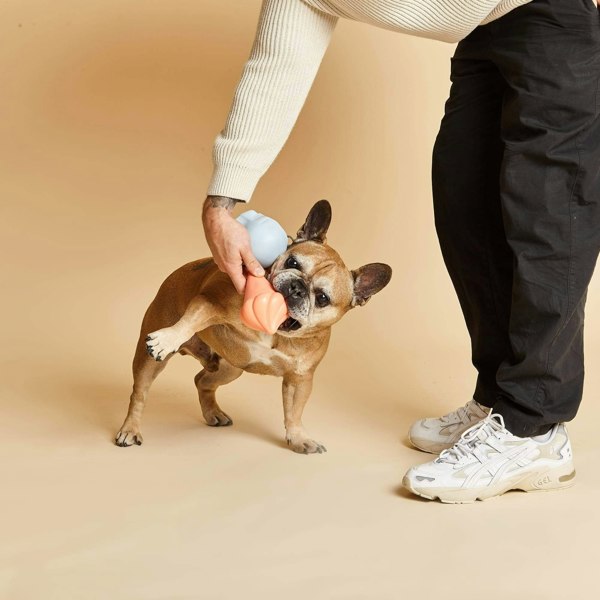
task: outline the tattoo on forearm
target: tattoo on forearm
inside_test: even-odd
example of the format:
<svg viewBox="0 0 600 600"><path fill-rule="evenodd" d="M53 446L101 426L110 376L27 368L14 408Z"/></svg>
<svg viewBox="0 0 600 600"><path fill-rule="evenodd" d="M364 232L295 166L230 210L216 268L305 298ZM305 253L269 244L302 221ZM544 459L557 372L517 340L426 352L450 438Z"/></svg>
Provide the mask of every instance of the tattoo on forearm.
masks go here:
<svg viewBox="0 0 600 600"><path fill-rule="evenodd" d="M241 200L220 196L207 196L207 199L212 207L223 207L227 209L233 208L237 202L242 202Z"/></svg>

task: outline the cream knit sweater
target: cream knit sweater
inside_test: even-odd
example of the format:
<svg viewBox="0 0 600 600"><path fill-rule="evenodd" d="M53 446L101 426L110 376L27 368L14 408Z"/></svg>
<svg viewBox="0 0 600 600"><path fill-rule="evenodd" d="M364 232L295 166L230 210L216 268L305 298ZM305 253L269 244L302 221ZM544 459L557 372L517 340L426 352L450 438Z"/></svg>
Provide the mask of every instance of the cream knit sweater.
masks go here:
<svg viewBox="0 0 600 600"><path fill-rule="evenodd" d="M462 39L477 26L489 23L530 0L263 0L253 46L236 88L225 126L215 138L212 155L214 169L206 195L221 195L248 202L259 180L276 158L290 134L311 87L340 16L398 32L453 43Z"/></svg>

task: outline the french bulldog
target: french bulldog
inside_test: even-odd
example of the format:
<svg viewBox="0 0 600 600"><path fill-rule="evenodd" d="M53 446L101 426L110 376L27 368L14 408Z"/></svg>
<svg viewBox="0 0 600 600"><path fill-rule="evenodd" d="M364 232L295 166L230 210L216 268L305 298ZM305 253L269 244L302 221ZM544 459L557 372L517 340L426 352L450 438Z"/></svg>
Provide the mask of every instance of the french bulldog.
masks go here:
<svg viewBox="0 0 600 600"><path fill-rule="evenodd" d="M123 447L142 444L140 425L147 394L153 381L175 354L189 355L199 360L203 368L194 378L204 419L209 426L229 426L233 421L218 405L215 396L217 388L238 378L244 371L282 377L284 420L287 444L295 452L309 454L326 452L324 445L310 438L302 423L302 414L311 392L314 374L328 347L332 325L351 309L364 304L387 285L391 277L391 267L382 263L370 263L353 270L348 269L337 252L326 243L326 234L331 221L331 204L326 200L319 200L311 209L304 223L286 249L264 273L273 288L284 296L289 316L273 335L250 329L242 323L240 315L243 298L236 290L228 275L220 270L211 257L187 263L166 278L145 313L133 361L133 389L126 418L115 438L115 444Z"/></svg>

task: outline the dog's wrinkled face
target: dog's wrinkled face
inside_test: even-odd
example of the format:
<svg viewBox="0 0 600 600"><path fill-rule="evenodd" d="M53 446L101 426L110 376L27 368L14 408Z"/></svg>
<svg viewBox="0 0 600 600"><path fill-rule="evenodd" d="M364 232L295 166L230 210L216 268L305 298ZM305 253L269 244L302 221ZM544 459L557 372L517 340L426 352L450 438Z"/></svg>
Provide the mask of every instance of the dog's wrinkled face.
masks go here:
<svg viewBox="0 0 600 600"><path fill-rule="evenodd" d="M312 208L305 222L287 249L268 270L267 277L275 289L284 296L290 317L279 327L278 333L287 336L307 336L332 325L354 306L366 304L370 297L385 287L391 278L391 267L382 263L371 263L356 270L348 270L338 253L326 244L326 233L331 220L331 207L328 201L320 200Z"/></svg>
<svg viewBox="0 0 600 600"><path fill-rule="evenodd" d="M352 276L337 253L326 245L313 241L305 241L291 244L271 268L269 279L275 290L284 296L290 317L280 327L278 332L289 333L299 332L304 335L310 330L329 326L336 322L350 308L353 295Z"/></svg>

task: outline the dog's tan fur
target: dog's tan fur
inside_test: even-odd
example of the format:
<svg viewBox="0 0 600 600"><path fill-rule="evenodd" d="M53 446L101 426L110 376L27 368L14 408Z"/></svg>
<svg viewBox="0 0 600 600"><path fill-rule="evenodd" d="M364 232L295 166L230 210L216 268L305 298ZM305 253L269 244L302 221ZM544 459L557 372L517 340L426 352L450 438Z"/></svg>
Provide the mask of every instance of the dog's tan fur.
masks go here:
<svg viewBox="0 0 600 600"><path fill-rule="evenodd" d="M311 392L314 372L327 350L332 325L354 306L365 304L371 296L387 285L391 276L391 267L381 263L371 263L353 271L348 270L337 252L327 245L325 235L331 219L331 207L325 199L314 205L292 243L267 271L266 276L276 290L284 294L290 315L303 325L298 330L282 331L271 335L248 328L239 320L243 297L237 293L228 275L218 269L211 257L185 264L166 278L144 316L133 362L134 383L127 416L114 441L120 446L140 445L143 441L140 429L141 418L149 387L174 354L191 355L200 361L204 368L195 377L201 408L207 424L214 426L232 425L232 420L217 404L215 394L217 388L236 379L244 372L279 376L283 378L282 391L287 444L295 451L303 453L322 453L326 448L308 436L302 424L302 412ZM330 301L327 306L317 306L315 296L325 290ZM286 262L291 255L298 260L300 269L285 268Z"/></svg>

